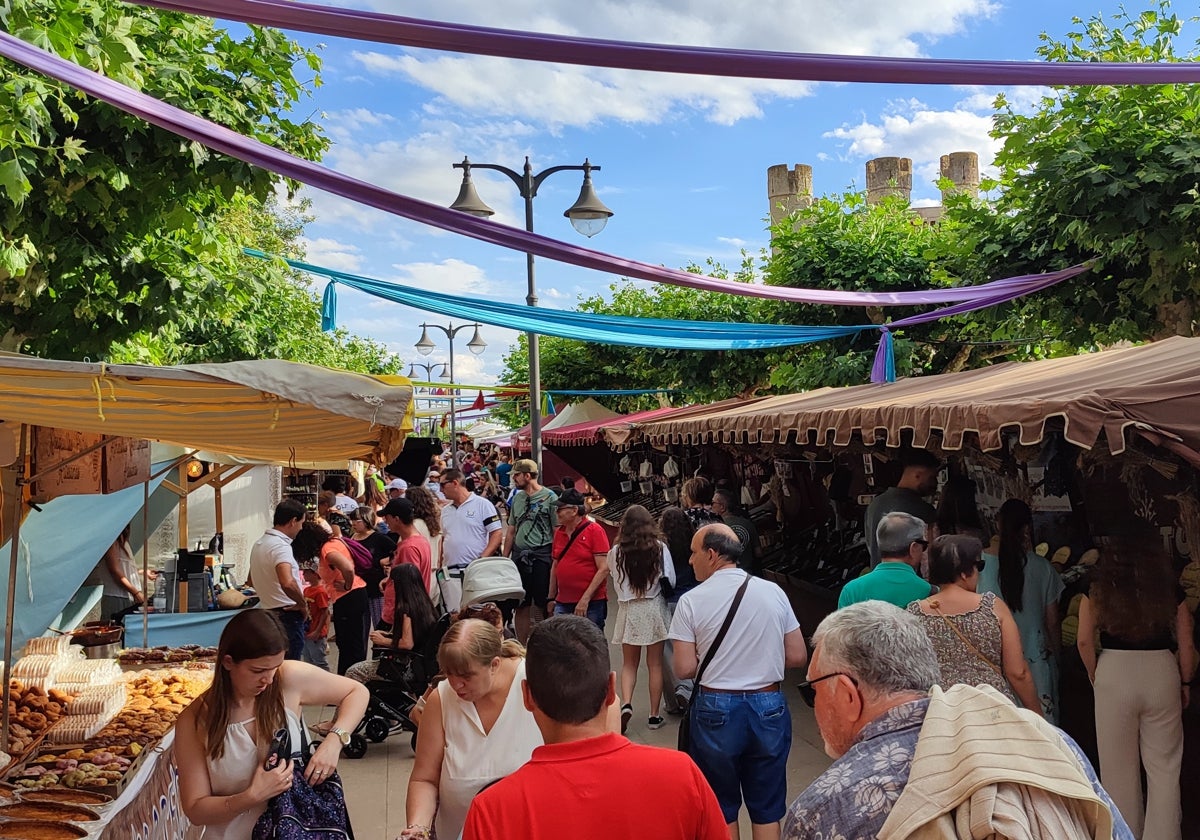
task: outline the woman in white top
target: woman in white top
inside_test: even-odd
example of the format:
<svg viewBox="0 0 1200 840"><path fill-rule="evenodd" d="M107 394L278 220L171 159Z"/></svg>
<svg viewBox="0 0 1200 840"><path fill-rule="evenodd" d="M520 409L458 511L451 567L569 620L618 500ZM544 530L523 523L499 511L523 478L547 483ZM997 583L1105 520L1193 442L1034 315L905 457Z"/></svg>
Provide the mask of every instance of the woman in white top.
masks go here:
<svg viewBox="0 0 1200 840"><path fill-rule="evenodd" d="M283 660L288 647L287 634L271 610L250 609L239 613L227 624L220 641L213 685L184 711L177 720L175 750L183 811L192 823L205 827L204 840L246 840L270 798L292 786L292 762L286 760L270 771L262 767L275 731L288 728L294 753L301 750L301 705L338 706L330 736L319 745L307 765L305 777L315 787L335 771L343 740L358 724L366 708L369 695L364 685L299 661Z"/></svg>
<svg viewBox="0 0 1200 840"><path fill-rule="evenodd" d="M531 713L524 705L521 686L524 676L524 649L515 641L505 640L495 626L479 619L464 619L451 625L439 647L438 662L446 678L429 697L419 728L415 762L408 786L406 809L408 825L401 838L428 838L435 824L439 840L455 840L460 837L471 800L484 786L511 773L524 764L544 741Z"/></svg>
<svg viewBox="0 0 1200 840"><path fill-rule="evenodd" d="M649 680L649 714L647 725L652 730L663 727L664 720L659 713L663 687L663 651L670 624L670 614L659 582L665 577L672 587L676 581L672 557L651 514L641 505L631 505L624 514L614 546L608 553L608 566L613 569L619 607L613 642L622 646L621 696L632 700L643 647L646 651ZM631 702L621 707L621 730L624 735L633 713Z"/></svg>
<svg viewBox="0 0 1200 840"><path fill-rule="evenodd" d="M128 524L106 552L97 567L97 574L103 585L101 607L101 617L106 621L114 620L117 616L131 607L144 604L146 599L140 578L129 541L130 528Z"/></svg>

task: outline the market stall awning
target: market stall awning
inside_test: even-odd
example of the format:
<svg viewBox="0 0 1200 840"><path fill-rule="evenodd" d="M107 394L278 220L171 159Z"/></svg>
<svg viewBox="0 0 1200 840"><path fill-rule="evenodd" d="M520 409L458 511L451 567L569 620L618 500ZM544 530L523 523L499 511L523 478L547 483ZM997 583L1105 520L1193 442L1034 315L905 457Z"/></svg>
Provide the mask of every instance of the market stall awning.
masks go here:
<svg viewBox="0 0 1200 840"><path fill-rule="evenodd" d="M66 362L3 354L0 358L0 420L177 444L266 463L362 460L387 463L399 453L406 434L412 429L412 387L402 376L373 376L278 360L262 360L167 367Z"/></svg>
<svg viewBox="0 0 1200 840"><path fill-rule="evenodd" d="M546 433L559 428L564 428L582 423L599 422L618 418L622 416L589 397L583 400L569 404L558 412L555 416L544 423L541 429L544 442ZM530 426L526 425L512 435L513 448L527 451L531 448Z"/></svg>
<svg viewBox="0 0 1200 840"><path fill-rule="evenodd" d="M695 405L657 409L600 423L597 430L598 436L611 447L617 449L625 447L638 438L639 430L643 424L683 418L720 411L735 407L745 407L761 401L763 397L733 398L709 404Z"/></svg>
<svg viewBox="0 0 1200 840"><path fill-rule="evenodd" d="M982 450L1000 449L1002 429L1018 430L1021 444L1040 442L1050 418L1061 418L1067 441L1091 449L1103 431L1113 454L1125 450L1125 430L1132 426L1145 436L1200 463L1200 338L1176 337L1149 344L1063 358L1000 365L958 373L904 379L890 384L872 384L773 397L740 407L711 411L684 418L669 418L640 426L636 432L651 443L771 443L794 439L802 443L847 445L857 431L868 445L881 439L889 446L900 447L902 430L911 430L914 446L926 446L935 430L941 434L941 449L960 450L967 434L975 434Z"/></svg>
<svg viewBox="0 0 1200 840"><path fill-rule="evenodd" d="M628 415L587 421L543 431L543 443L547 445L560 446L578 446L596 443L602 440L602 429L610 425L618 423L645 422L666 417L680 409L668 406Z"/></svg>

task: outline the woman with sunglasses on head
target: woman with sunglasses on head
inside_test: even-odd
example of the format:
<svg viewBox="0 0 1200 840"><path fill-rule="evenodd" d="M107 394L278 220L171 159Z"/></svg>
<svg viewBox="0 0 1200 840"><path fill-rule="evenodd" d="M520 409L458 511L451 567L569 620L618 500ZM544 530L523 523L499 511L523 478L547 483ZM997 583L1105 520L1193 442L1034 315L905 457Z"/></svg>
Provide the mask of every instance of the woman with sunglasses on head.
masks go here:
<svg viewBox="0 0 1200 840"><path fill-rule="evenodd" d="M928 546L929 582L941 588L937 593L908 605L907 611L920 617L939 661L943 689L955 684L989 685L1011 699L1017 698L1025 708L1042 714L1042 709L1021 646L1020 634L1007 606L992 593L978 594L976 590L980 574L985 567L980 540L973 537L958 535L942 535Z"/></svg>
<svg viewBox="0 0 1200 840"><path fill-rule="evenodd" d="M384 610L383 629L373 629L368 636L377 654L387 650L420 650L427 634L438 620L433 605L425 588L421 572L415 565L403 563L390 570L388 589L388 609ZM373 658L358 663L347 670L346 676L364 683L374 679L378 671L379 659Z"/></svg>
<svg viewBox="0 0 1200 840"><path fill-rule="evenodd" d="M377 530L377 516L375 510L364 504L349 516L351 531L349 538L358 542L368 549L372 556L372 567L370 571L361 571L360 575L366 584L370 621L370 627L375 628L383 618L383 604L384 598L380 586L387 574L384 564L395 550L396 542L392 537L381 533Z"/></svg>

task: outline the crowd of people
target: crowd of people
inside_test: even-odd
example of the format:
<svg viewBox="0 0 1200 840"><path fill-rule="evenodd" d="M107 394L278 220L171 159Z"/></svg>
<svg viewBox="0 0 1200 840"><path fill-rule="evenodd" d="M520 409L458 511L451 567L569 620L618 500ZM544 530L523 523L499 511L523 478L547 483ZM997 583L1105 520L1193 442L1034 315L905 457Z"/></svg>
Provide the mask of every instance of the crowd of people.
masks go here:
<svg viewBox="0 0 1200 840"><path fill-rule="evenodd" d="M377 498L324 498L314 522L297 502L284 500L251 555L251 573L263 609L238 617L222 639L217 682L181 723L180 765L196 775L182 788L188 816L231 838L292 778L246 761L274 727L297 727L300 704L333 704L339 709L305 775L313 783L336 768L338 741L362 719L367 684L378 678L390 652L424 650L434 640L438 675L411 713L418 725L404 839L562 836L736 838L743 807L756 840L990 836L1180 839L1181 712L1197 666L1190 614L1152 542L1113 538L1103 549L1095 581L1080 611L1079 650L1096 689L1099 778L1079 746L1057 726L1058 575L1033 549L1029 506L1012 499L998 512L999 541L989 553L971 530L940 534L926 501L938 464L922 454L910 460L898 487L877 497L866 515L876 565L844 588L838 607L806 642L786 593L754 573L757 536L732 495L699 476L682 484L682 504L655 519L644 506L629 506L611 543L578 489L542 486L534 461L497 459L509 489L493 499L461 469L434 461L423 485L379 477ZM468 605L439 629L439 579L491 555L510 557L522 580L524 601ZM801 688L833 764L796 798L787 793L792 720L782 684L787 670L807 668ZM680 715L680 752L637 746L622 737L642 701L648 729L663 727L666 713ZM331 625L338 649L337 676L327 673L325 640ZM649 678L644 702L636 694L643 654ZM620 671L609 668L609 644L620 647ZM609 594L618 602L609 643Z"/></svg>

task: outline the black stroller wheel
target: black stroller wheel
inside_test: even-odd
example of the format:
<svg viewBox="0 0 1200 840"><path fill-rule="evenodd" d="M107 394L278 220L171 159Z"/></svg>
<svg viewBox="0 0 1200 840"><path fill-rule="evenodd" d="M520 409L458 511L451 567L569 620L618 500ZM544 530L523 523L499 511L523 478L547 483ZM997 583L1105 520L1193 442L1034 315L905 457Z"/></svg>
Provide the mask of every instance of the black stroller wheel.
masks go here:
<svg viewBox="0 0 1200 840"><path fill-rule="evenodd" d="M348 759L360 759L364 757L367 751L368 745L367 740L360 735L355 734L351 736L349 743L342 748L342 755Z"/></svg>
<svg viewBox="0 0 1200 840"><path fill-rule="evenodd" d="M372 717L367 720L364 729L365 738L374 743L383 743L390 733L390 725L388 721L382 717Z"/></svg>

